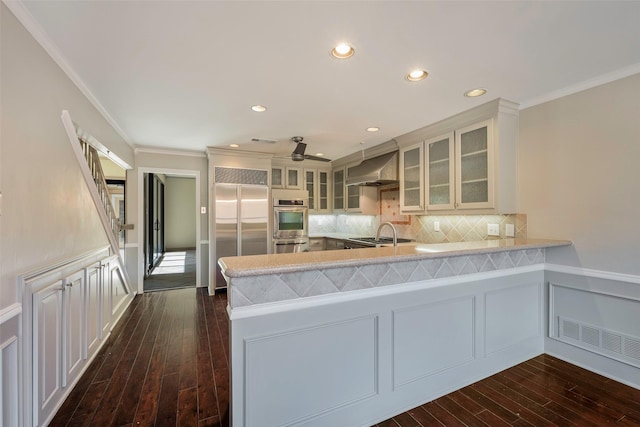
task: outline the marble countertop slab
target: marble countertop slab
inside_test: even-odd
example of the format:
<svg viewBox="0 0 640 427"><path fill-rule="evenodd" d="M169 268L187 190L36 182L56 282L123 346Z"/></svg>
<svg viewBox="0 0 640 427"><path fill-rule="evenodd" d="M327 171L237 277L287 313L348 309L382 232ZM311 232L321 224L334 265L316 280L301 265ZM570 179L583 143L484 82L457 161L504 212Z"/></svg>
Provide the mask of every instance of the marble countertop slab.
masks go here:
<svg viewBox="0 0 640 427"><path fill-rule="evenodd" d="M376 264L457 256L463 255L486 254L496 252L529 249L542 249L546 248L571 245L572 241L564 240L534 239L498 239L481 241L431 244L415 243L400 245L396 247L390 246L345 250L337 250L310 252L290 254L276 254L229 257L220 258L218 262L224 275L230 278L308 271L323 269Z"/></svg>

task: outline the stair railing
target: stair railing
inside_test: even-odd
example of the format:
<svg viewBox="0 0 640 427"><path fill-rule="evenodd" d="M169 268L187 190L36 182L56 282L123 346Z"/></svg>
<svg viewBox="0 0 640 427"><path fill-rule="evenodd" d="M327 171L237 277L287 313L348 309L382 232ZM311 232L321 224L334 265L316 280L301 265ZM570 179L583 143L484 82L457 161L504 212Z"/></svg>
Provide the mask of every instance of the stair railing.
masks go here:
<svg viewBox="0 0 640 427"><path fill-rule="evenodd" d="M111 202L108 189L97 151L94 147L84 141L77 135L75 126L68 111L64 110L61 116L62 121L85 180L109 242L112 254L117 256L127 292L131 295L132 289L131 284L119 245L119 234L123 227L116 215Z"/></svg>

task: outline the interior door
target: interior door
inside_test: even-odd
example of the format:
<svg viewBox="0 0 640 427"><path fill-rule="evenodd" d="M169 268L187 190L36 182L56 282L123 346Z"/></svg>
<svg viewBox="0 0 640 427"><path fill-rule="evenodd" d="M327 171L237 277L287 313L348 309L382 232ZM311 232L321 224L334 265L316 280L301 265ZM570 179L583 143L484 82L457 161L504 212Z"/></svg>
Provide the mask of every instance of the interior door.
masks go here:
<svg viewBox="0 0 640 427"><path fill-rule="evenodd" d="M160 259L164 252L164 185L160 179L154 174L145 174L145 277L147 277Z"/></svg>

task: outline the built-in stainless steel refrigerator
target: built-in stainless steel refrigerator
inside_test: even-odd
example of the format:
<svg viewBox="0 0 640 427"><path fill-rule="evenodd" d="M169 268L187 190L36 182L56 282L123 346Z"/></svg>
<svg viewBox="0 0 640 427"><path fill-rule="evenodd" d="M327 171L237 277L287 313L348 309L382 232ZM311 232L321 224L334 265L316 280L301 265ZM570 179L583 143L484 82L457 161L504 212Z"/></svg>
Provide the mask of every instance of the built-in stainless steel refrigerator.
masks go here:
<svg viewBox="0 0 640 427"><path fill-rule="evenodd" d="M215 289L227 287L217 262L220 257L243 255L255 255L268 253L268 247L270 243L268 232L268 219L270 214L269 191L267 185L253 185L218 183L214 185L215 210L214 214L215 234L215 254L216 268Z"/></svg>

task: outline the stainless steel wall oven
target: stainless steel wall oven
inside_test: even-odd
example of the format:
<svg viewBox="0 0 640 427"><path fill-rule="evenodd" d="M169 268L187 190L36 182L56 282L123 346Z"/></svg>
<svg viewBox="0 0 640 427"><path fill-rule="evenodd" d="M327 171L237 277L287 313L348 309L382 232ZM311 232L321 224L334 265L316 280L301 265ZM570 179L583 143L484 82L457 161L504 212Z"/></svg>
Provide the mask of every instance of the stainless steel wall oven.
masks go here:
<svg viewBox="0 0 640 427"><path fill-rule="evenodd" d="M301 252L308 251L308 199L304 198L290 199L274 198L273 209L274 216L273 229L273 253L282 253Z"/></svg>

